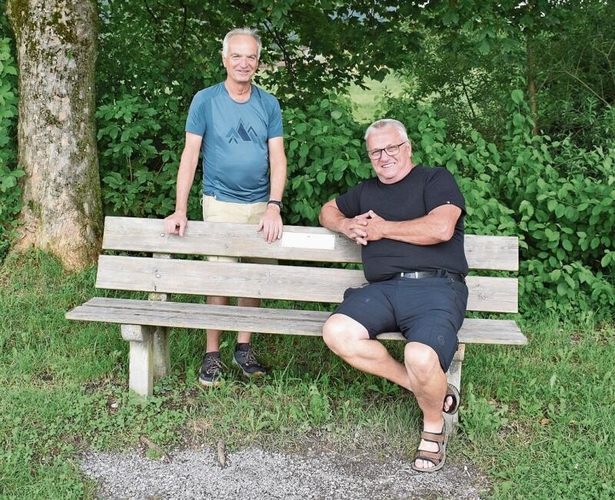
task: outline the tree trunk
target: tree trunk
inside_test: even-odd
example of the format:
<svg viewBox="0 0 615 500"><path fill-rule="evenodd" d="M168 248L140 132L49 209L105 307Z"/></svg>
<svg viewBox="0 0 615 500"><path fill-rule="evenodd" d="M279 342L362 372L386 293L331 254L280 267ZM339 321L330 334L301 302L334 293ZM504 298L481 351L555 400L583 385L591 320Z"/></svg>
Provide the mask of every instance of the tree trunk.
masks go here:
<svg viewBox="0 0 615 500"><path fill-rule="evenodd" d="M7 0L7 12L15 34L19 67L19 122L18 131L19 163L26 173L19 240L14 249L33 247L51 253L60 260L66 269L79 270L94 261L99 251L102 222L102 209L94 116L95 110L94 81L97 35L97 11L96 0Z"/></svg>
<svg viewBox="0 0 615 500"><path fill-rule="evenodd" d="M538 113L538 100L535 76L535 64L533 52L533 37L530 35L527 42L527 64L526 68L527 82L527 89L530 107L531 116L534 124L533 127L533 136L539 136Z"/></svg>

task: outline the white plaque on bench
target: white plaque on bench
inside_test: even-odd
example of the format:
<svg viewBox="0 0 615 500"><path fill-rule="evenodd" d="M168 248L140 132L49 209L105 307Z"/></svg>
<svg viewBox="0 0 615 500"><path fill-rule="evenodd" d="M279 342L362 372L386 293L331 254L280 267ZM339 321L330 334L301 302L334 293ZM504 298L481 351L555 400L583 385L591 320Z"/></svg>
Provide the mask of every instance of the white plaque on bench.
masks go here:
<svg viewBox="0 0 615 500"><path fill-rule="evenodd" d="M298 233L288 232L284 232L282 236L281 243L282 247L315 249L328 250L334 250L335 246L335 235L321 234Z"/></svg>

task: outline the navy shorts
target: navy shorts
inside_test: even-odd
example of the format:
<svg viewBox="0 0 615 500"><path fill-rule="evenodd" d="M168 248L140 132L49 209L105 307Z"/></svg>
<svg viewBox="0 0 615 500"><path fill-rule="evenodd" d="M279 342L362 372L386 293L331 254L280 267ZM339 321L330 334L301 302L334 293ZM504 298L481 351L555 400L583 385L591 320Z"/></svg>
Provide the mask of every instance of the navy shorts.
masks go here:
<svg viewBox="0 0 615 500"><path fill-rule="evenodd" d="M351 288L345 291L343 303L333 312L343 314L362 324L368 331L370 338L375 339L378 334L388 332L400 331L408 342L418 342L432 347L438 355L443 372L448 370L458 346L457 334L464 320L467 305L468 291L466 284L447 277L437 277L421 279L399 278L371 283L359 288Z"/></svg>

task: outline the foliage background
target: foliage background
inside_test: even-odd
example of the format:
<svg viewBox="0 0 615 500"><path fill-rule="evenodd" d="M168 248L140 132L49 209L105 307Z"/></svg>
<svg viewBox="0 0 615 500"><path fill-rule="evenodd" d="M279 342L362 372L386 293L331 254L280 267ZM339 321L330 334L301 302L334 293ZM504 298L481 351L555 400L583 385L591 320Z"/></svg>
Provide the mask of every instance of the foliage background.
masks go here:
<svg viewBox="0 0 615 500"><path fill-rule="evenodd" d="M220 60L221 38L232 27L246 25L259 27L263 40L262 69L256 82L275 93L283 106L289 173L284 219L291 224L317 224L318 209L325 201L372 174L361 144L366 121L359 121L347 89L381 80L393 69L402 93L380 96L373 118L388 116L404 121L414 142L415 161L431 165L446 165L457 177L468 203L468 232L517 235L522 239L521 274L523 312L539 306L561 314L571 314L589 320L612 320L615 303L614 251L615 199L615 113L612 106L615 95L615 8L612 2L589 0L582 2L535 0L528 2L408 2L260 1L216 1L176 0L132 2L110 0L99 2L100 30L97 82L99 160L105 213L164 218L173 210L176 171L183 143L185 117L193 93L224 78ZM0 23L0 217L0 259L5 256L15 232L21 197L19 179L23 174L16 162L16 68L10 32L3 17ZM198 177L189 204L190 218L200 218Z"/></svg>
<svg viewBox="0 0 615 500"><path fill-rule="evenodd" d="M489 474L495 498L612 498L615 493L612 441L615 404L612 361L615 347L612 323L614 307L614 77L615 2L531 0L402 2L267 0L139 0L101 0L97 91L99 152L105 213L162 217L173 209L175 178L188 103L196 90L224 78L219 57L221 36L235 25L259 26L264 39L263 68L257 82L276 93L283 107L290 172L283 218L289 223L316 224L319 205L372 173L361 138L369 120L389 115L405 122L413 141L417 162L446 166L456 175L468 203L468 232L518 235L521 239L521 327L531 341L526 347L473 346L465 362L460 432L449 444L451 462L463 456ZM275 369L265 385L243 383L235 372L223 390L205 393L196 390L196 370L203 348L201 332L185 331L173 335L173 375L159 382L149 405L133 400L125 390L127 349L113 325L66 322L63 312L93 295L94 270L68 276L51 257L39 254L7 255L21 207L20 170L17 160L17 69L12 38L5 16L0 16L0 365L0 498L95 498L95 484L84 479L78 465L80 452L139 447L143 436L164 448L196 442L214 446L219 439L237 447L255 444L275 448L315 441L340 452L353 448L369 454L390 453L411 458L420 426L414 400L394 385L352 370L315 340L255 335L256 348ZM357 113L355 89L380 82L391 68L396 91L386 91ZM190 205L191 217L200 218L197 179Z"/></svg>

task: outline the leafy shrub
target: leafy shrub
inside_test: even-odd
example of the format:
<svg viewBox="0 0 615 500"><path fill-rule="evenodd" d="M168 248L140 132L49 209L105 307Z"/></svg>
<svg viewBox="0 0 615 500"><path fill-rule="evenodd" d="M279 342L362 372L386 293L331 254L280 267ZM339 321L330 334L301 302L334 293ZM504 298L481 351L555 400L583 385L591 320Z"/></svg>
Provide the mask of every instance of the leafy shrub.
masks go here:
<svg viewBox="0 0 615 500"><path fill-rule="evenodd" d="M134 216L152 216L163 217L173 212L175 204L175 189L178 164L183 147L185 115L183 111L179 112L180 106L174 95L164 95L152 102L131 94L126 94L116 101L102 105L97 109L99 157L103 198L106 214L118 214ZM196 178L189 202L189 214L191 218L199 218L199 182Z"/></svg>
<svg viewBox="0 0 615 500"><path fill-rule="evenodd" d="M287 224L298 224L317 225L320 206L329 200L372 175L372 169L364 154L361 138L362 132L352 117L350 105L334 94L330 94L328 98L314 104L309 104L303 110L295 109L284 110L286 151L288 162L288 183L285 196L290 211L285 217Z"/></svg>
<svg viewBox="0 0 615 500"><path fill-rule="evenodd" d="M413 143L415 162L431 165L444 165L456 176L466 200L467 209L466 228L469 233L518 235L521 241L520 276L522 310L545 307L562 315L574 314L597 320L611 320L615 301L615 237L615 141L608 142L589 151L577 148L570 140L553 141L548 137L531 135L532 125L529 109L521 91L514 91L511 96L508 127L499 145L488 143L475 131L469 133L467 144L453 144L446 141L446 123L436 117L432 107L424 104L407 105L407 96L387 100L387 115L405 123Z"/></svg>
<svg viewBox="0 0 615 500"><path fill-rule="evenodd" d="M24 171L17 166L17 146L16 142L17 126L17 65L11 53L11 40L3 37L0 41L0 222L0 261L4 258L9 247L11 240L15 237L17 225L17 217L21 210L21 197L22 191L18 181L24 174Z"/></svg>
<svg viewBox="0 0 615 500"><path fill-rule="evenodd" d="M406 124L413 146L415 163L446 166L456 177L465 196L467 208L466 227L468 233L516 235L521 239L520 278L522 311L544 306L562 315L578 314L600 320L609 319L615 303L615 286L613 280L615 213L615 145L607 144L589 151L579 149L567 140L556 141L531 135L532 124L521 91L512 94L508 127L498 145L488 142L476 131L469 132L467 144L447 142L446 122L438 118L432 106L419 103L410 107L404 98L388 98L384 115L396 118ZM165 216L173 211L176 170L183 141L183 119L177 119L178 104L168 95L154 103L127 94L115 103L101 106L98 111L103 196L109 212L146 216ZM374 174L364 151L363 128L353 120L349 101L332 93L317 103L305 103L303 109L289 108L284 110L288 177L284 219L287 224L317 225L320 205ZM200 183L196 180L190 198L190 218L199 218Z"/></svg>

